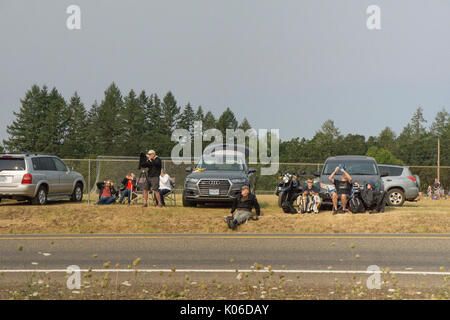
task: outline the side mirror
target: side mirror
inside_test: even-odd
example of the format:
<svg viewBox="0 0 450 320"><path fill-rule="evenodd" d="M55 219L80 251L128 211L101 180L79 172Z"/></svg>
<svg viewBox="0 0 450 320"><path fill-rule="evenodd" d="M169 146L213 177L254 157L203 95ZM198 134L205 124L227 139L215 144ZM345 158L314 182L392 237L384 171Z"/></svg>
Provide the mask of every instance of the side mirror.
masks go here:
<svg viewBox="0 0 450 320"><path fill-rule="evenodd" d="M312 174L316 177L320 177L320 172L318 171L316 171Z"/></svg>
<svg viewBox="0 0 450 320"><path fill-rule="evenodd" d="M188 167L184 170L187 172L192 172L192 168L190 167Z"/></svg>
<svg viewBox="0 0 450 320"><path fill-rule="evenodd" d="M249 168L248 171L248 173L256 173L256 169L254 168Z"/></svg>

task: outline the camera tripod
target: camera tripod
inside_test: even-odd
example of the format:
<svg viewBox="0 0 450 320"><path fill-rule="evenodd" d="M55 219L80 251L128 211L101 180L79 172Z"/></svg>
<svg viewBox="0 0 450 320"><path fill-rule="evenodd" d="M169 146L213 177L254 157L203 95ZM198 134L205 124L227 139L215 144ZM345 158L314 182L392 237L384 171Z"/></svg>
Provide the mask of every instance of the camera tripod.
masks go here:
<svg viewBox="0 0 450 320"><path fill-rule="evenodd" d="M145 169L142 168L138 178L137 181L137 188L141 182L143 178L145 178L144 183L149 183L149 179L148 174ZM143 187L142 189L144 189Z"/></svg>

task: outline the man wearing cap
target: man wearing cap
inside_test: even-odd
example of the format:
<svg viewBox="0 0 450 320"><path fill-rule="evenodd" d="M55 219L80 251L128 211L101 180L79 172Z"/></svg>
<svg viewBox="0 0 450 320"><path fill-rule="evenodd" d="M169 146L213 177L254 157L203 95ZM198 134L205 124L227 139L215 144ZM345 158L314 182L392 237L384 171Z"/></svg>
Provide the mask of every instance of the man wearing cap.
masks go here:
<svg viewBox="0 0 450 320"><path fill-rule="evenodd" d="M162 166L160 158L156 154L155 150L149 150L147 154L146 153L147 161L141 167L148 167L148 178L145 184L143 194L144 198L144 202L143 206L146 207L148 206L148 190L152 190L155 198L157 202L158 207L162 207L160 195L158 191L159 185L159 178L161 171Z"/></svg>
<svg viewBox="0 0 450 320"><path fill-rule="evenodd" d="M253 217L252 209L255 208L256 216L255 220L257 220L260 215L260 208L259 204L255 195L249 192L249 186L243 186L240 193L234 200L232 207L230 216L225 217L225 221L230 229L236 230L237 226L247 221Z"/></svg>

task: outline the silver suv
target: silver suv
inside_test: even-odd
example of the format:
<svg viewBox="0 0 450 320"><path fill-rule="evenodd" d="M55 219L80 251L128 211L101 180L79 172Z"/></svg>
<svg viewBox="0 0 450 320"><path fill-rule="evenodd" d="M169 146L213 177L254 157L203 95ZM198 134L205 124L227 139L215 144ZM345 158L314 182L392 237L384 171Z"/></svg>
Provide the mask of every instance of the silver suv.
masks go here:
<svg viewBox="0 0 450 320"><path fill-rule="evenodd" d="M405 201L413 201L418 197L420 186L420 181L419 176L413 175L408 167L395 165L378 164L380 171L385 174L382 179L387 193L387 204L391 206L402 206Z"/></svg>
<svg viewBox="0 0 450 320"><path fill-rule="evenodd" d="M3 199L13 199L21 201L27 200L30 204L39 205L45 205L47 201L68 198L72 201L77 202L81 201L83 196L83 190L86 184L82 175L71 168L65 165L63 161L57 157L52 155L26 154L0 154L0 201Z"/></svg>

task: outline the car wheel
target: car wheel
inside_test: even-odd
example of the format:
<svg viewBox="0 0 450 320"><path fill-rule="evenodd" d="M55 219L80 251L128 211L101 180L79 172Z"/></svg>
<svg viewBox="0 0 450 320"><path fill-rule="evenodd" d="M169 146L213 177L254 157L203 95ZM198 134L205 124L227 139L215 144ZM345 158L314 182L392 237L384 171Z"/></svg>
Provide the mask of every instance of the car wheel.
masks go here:
<svg viewBox="0 0 450 320"><path fill-rule="evenodd" d="M285 201L286 193L282 191L280 193L279 191L278 198L278 206L281 208L284 201Z"/></svg>
<svg viewBox="0 0 450 320"><path fill-rule="evenodd" d="M404 193L401 189L395 188L390 190L389 189L387 196L387 203L389 206L393 206L397 207L402 206L405 201L405 197Z"/></svg>
<svg viewBox="0 0 450 320"><path fill-rule="evenodd" d="M40 186L35 197L31 199L30 204L33 205L45 205L47 202L47 191L45 187L44 186Z"/></svg>
<svg viewBox="0 0 450 320"><path fill-rule="evenodd" d="M183 208L184 207L195 207L198 205L195 202L187 200L183 194L182 201Z"/></svg>
<svg viewBox="0 0 450 320"><path fill-rule="evenodd" d="M73 192L71 196L71 201L74 202L81 202L83 197L83 188L81 183L77 183Z"/></svg>

